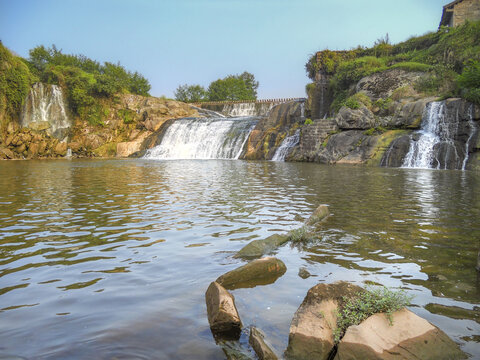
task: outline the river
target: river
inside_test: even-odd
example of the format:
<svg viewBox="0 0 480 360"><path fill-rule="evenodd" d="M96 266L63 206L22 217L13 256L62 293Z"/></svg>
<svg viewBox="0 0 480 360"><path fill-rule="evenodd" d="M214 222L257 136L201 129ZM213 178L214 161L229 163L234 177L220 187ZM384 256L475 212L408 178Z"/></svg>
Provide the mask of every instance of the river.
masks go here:
<svg viewBox="0 0 480 360"><path fill-rule="evenodd" d="M286 348L290 321L309 288L320 282L350 281L363 286L370 282L407 290L414 298L411 310L441 328L475 358L480 358L480 281L475 269L480 236L480 200L478 194L480 174L474 172L334 166L303 163L255 162L228 160L185 160L165 161L141 160L74 160L1 162L0 174L0 354L39 359L225 359L223 352L215 343L208 326L204 295L210 281L244 263L231 256L250 241L299 227L319 204L328 204L332 215L325 221L317 239L307 244L281 247L275 255L287 264L287 273L271 285L233 291L243 324L260 326L279 353ZM297 274L303 267L313 275L304 279Z"/></svg>

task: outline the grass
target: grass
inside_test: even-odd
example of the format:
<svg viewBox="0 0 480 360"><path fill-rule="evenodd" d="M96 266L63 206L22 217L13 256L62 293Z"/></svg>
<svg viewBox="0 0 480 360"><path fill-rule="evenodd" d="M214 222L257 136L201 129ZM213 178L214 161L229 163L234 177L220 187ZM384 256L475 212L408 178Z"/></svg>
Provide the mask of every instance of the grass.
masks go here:
<svg viewBox="0 0 480 360"><path fill-rule="evenodd" d="M385 287L375 288L367 287L367 291L361 292L356 296L351 298L344 298L344 303L340 311L337 312L337 327L334 333L334 340L337 344L344 335L346 330L350 326L359 324L370 316L379 313L385 313L391 325L393 325L392 314L396 311L400 310L411 303L412 297L408 295L403 290L397 291L392 291Z"/></svg>
<svg viewBox="0 0 480 360"><path fill-rule="evenodd" d="M311 240L311 236L306 226L302 226L302 227L293 230L288 233L288 241L289 241L293 243L297 243L309 241Z"/></svg>

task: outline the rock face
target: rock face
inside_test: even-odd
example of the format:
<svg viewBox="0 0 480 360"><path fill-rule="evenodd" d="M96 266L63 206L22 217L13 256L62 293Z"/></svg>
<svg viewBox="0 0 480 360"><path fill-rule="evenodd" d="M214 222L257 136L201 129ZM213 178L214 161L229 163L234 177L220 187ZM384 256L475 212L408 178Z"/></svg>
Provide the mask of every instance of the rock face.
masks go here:
<svg viewBox="0 0 480 360"><path fill-rule="evenodd" d="M289 342L285 355L287 359L303 360L318 359L327 359L334 346L334 338L333 333L336 328L336 315L337 307L343 303L343 296L350 297L361 291L365 291L362 288L345 282L338 282L333 284L319 284L310 289L299 308L295 314L290 327Z"/></svg>
<svg viewBox="0 0 480 360"><path fill-rule="evenodd" d="M288 236L286 235L274 234L265 239L259 240L254 240L249 243L234 255L234 258L251 259L258 258L271 252L288 241Z"/></svg>
<svg viewBox="0 0 480 360"><path fill-rule="evenodd" d="M260 120L250 134L246 146L246 151L241 158L251 160L262 160L260 159L270 160L286 136L293 135L294 131L306 120L302 115L303 102L292 101L275 106L269 113L267 117Z"/></svg>
<svg viewBox="0 0 480 360"><path fill-rule="evenodd" d="M216 281L217 283L230 290L240 288L248 288L257 286L270 284L274 282L286 272L286 266L282 261L273 257L267 257L252 261L219 277Z"/></svg>
<svg viewBox="0 0 480 360"><path fill-rule="evenodd" d="M456 359L466 358L465 354L459 350L459 348L447 335L424 319L419 317L407 309L403 309L392 314L393 325L390 324L385 314L376 314L370 317L359 325L349 327L339 344L335 360L357 359Z"/></svg>
<svg viewBox="0 0 480 360"><path fill-rule="evenodd" d="M395 90L411 84L418 80L425 73L414 72L410 72L400 69L392 69L370 75L361 79L356 86L356 92L363 92L373 100L377 100L381 98L387 98L391 96Z"/></svg>
<svg viewBox="0 0 480 360"><path fill-rule="evenodd" d="M215 337L231 339L238 339L240 335L242 324L235 305L234 297L224 288L216 282L212 282L208 288L205 295L207 308L208 319L211 330Z"/></svg>
<svg viewBox="0 0 480 360"><path fill-rule="evenodd" d="M249 342L252 347L257 355L259 360L277 360L278 358L270 347L266 343L264 339L264 335L261 331L254 327L251 327L250 331Z"/></svg>
<svg viewBox="0 0 480 360"><path fill-rule="evenodd" d="M375 127L375 118L373 113L369 109L364 106L358 109L351 109L344 106L340 110L335 119L337 124L340 129L346 129L350 130L355 129L367 129Z"/></svg>

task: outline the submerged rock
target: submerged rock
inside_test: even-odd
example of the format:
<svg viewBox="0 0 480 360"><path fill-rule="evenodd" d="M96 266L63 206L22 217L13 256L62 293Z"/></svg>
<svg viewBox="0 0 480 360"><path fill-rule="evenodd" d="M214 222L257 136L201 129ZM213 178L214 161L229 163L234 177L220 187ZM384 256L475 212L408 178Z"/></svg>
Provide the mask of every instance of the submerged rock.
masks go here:
<svg viewBox="0 0 480 360"><path fill-rule="evenodd" d="M238 339L240 335L242 325L235 303L234 297L224 288L216 282L212 282L208 288L205 295L208 318L211 330L214 336L219 338Z"/></svg>
<svg viewBox="0 0 480 360"><path fill-rule="evenodd" d="M251 326L249 339L249 343L252 347L260 360L277 360L278 358L270 347L266 343L264 339L264 334L258 329Z"/></svg>
<svg viewBox="0 0 480 360"><path fill-rule="evenodd" d="M416 315L407 309L403 309L392 314L393 326L385 314L376 314L370 317L359 325L349 327L339 344L335 359L339 360L354 359L430 359L462 359L467 357L447 335L424 319Z"/></svg>
<svg viewBox="0 0 480 360"><path fill-rule="evenodd" d="M271 252L288 241L288 236L286 235L275 234L270 236L265 239L259 240L254 240L249 243L234 255L234 258L243 258L241 259L257 258L267 254Z"/></svg>
<svg viewBox="0 0 480 360"><path fill-rule="evenodd" d="M302 279L306 279L310 277L311 275L309 271L304 267L301 267L299 270L298 274Z"/></svg>
<svg viewBox="0 0 480 360"><path fill-rule="evenodd" d="M282 261L273 257L267 257L252 261L219 277L216 282L227 289L248 288L257 286L270 284L274 282L286 272L286 266Z"/></svg>
<svg viewBox="0 0 480 360"><path fill-rule="evenodd" d="M306 223L306 224L311 226L317 223L325 218L329 215L329 211L328 206L324 205L320 205L313 213L309 218Z"/></svg>
<svg viewBox="0 0 480 360"><path fill-rule="evenodd" d="M327 359L334 346L334 332L336 328L337 308L343 304L343 297L351 297L361 291L365 291L361 287L344 282L337 282L332 284L319 284L311 288L294 316L290 328L289 341L287 349L285 353L287 359L305 360L316 359Z"/></svg>

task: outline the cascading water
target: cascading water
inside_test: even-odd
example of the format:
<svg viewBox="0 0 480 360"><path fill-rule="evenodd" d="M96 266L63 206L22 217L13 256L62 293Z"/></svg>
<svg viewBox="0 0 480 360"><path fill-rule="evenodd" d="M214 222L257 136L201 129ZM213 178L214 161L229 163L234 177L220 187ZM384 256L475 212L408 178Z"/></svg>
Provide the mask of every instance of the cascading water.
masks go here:
<svg viewBox="0 0 480 360"><path fill-rule="evenodd" d="M272 158L272 161L285 161L286 156L288 155L292 148L299 144L300 138L300 130L298 129L295 133L294 135L285 138L281 145L279 146L274 155Z"/></svg>
<svg viewBox="0 0 480 360"><path fill-rule="evenodd" d="M144 158L149 159L238 159L241 153L250 133L258 121L258 118L250 117L245 117L241 118L212 118L208 119L202 118L187 118L177 120L170 125L166 131L159 145L147 151Z"/></svg>
<svg viewBox="0 0 480 360"><path fill-rule="evenodd" d="M449 113L444 100L440 102L431 102L426 106L422 121L421 129L413 134L411 138L409 150L404 159L402 166L408 168L457 169L465 169L468 159L470 143L476 132L476 128L473 119L473 108L470 108L470 118L467 122L461 121L457 109L455 114Z"/></svg>
<svg viewBox="0 0 480 360"><path fill-rule="evenodd" d="M248 117L257 116L267 116L269 112L275 105L275 103L257 103L252 102L248 103L244 103L226 104L223 108L222 113L228 116L233 117L239 117L250 116Z"/></svg>
<svg viewBox="0 0 480 360"><path fill-rule="evenodd" d="M63 95L61 88L55 85L45 85L41 83L36 83L31 88L25 103L21 118L21 123L23 127L28 127L40 131L46 131L46 133L63 141L67 141L68 132L71 126L71 122L67 115L66 107L64 102Z"/></svg>

